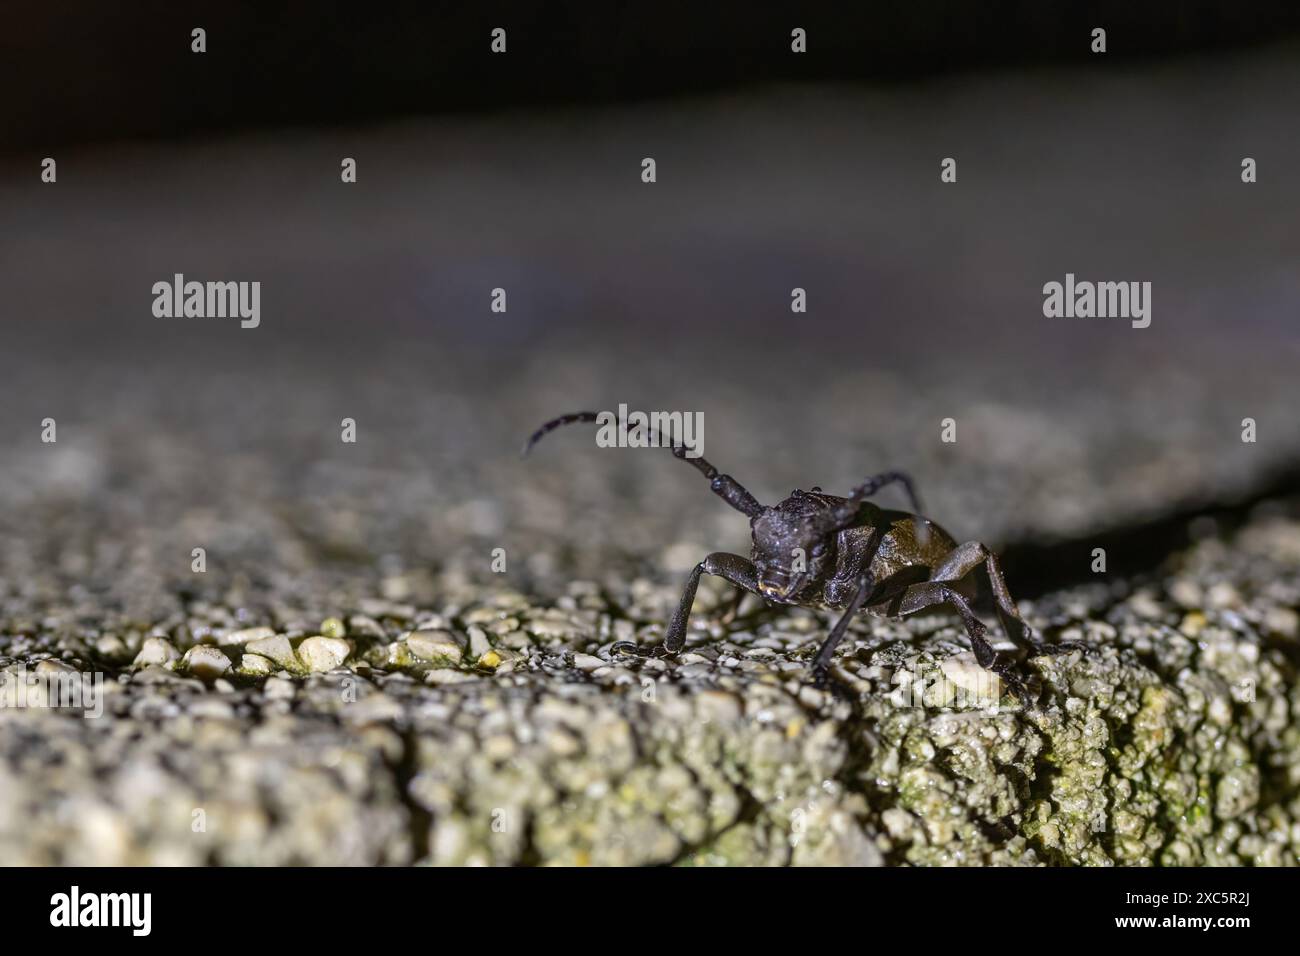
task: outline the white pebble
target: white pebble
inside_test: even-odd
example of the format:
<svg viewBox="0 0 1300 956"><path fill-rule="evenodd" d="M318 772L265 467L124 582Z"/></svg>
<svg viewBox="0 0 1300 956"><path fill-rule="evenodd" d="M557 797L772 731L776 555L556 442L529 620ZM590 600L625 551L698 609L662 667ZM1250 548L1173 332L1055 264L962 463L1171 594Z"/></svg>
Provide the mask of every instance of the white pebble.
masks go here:
<svg viewBox="0 0 1300 956"><path fill-rule="evenodd" d="M406 637L406 643L409 650L415 657L429 661L445 659L459 661L464 651L464 641L454 633L446 630L420 630L409 633Z"/></svg>
<svg viewBox="0 0 1300 956"><path fill-rule="evenodd" d="M298 647L298 656L310 672L324 672L332 670L344 662L351 651L351 646L346 640L319 636L314 636L304 640Z"/></svg>
<svg viewBox="0 0 1300 956"><path fill-rule="evenodd" d="M261 655L245 653L241 658L239 669L242 673L254 676L262 676L269 675L273 669L273 661Z"/></svg>
<svg viewBox="0 0 1300 956"><path fill-rule="evenodd" d="M183 659L183 663L193 675L202 678L214 678L233 667L230 659L218 649L209 645L196 645L186 652Z"/></svg>
<svg viewBox="0 0 1300 956"><path fill-rule="evenodd" d="M221 643L228 645L243 645L275 636L275 630L265 625L231 632L222 639Z"/></svg>
<svg viewBox="0 0 1300 956"><path fill-rule="evenodd" d="M112 658L116 658L124 656L127 652L127 648L124 642L120 638L115 635L107 635L100 638L96 643L96 650L103 655Z"/></svg>
<svg viewBox="0 0 1300 956"><path fill-rule="evenodd" d="M144 640L141 649L134 660L133 667L140 668L152 665L163 666L181 657L178 651L166 638L151 637Z"/></svg>
<svg viewBox="0 0 1300 956"><path fill-rule="evenodd" d="M475 627L468 628L469 641L469 645L471 653L476 659L491 650L491 645L486 634L481 628Z"/></svg>
<svg viewBox="0 0 1300 956"><path fill-rule="evenodd" d="M245 652L266 658L289 670L296 670L301 668L288 638L283 635L276 635L272 633L247 642L245 646Z"/></svg>

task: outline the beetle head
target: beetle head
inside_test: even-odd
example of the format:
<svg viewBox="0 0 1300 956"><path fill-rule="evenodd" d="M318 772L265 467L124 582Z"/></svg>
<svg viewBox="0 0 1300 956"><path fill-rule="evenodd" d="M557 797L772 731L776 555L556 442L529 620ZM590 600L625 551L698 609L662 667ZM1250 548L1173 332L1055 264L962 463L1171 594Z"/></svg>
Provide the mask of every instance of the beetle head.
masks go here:
<svg viewBox="0 0 1300 956"><path fill-rule="evenodd" d="M797 491L777 505L765 509L751 521L752 543L752 559L757 571L759 591L764 598L780 603L796 603L797 596L811 585L824 579L834 562L835 535L827 523L827 512L824 505L804 492Z"/></svg>

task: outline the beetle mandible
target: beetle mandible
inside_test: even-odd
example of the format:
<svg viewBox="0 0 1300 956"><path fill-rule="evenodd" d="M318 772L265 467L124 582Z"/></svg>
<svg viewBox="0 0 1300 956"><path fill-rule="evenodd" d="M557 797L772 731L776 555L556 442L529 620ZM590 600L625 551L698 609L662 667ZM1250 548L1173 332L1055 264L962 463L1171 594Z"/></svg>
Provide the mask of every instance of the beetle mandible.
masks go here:
<svg viewBox="0 0 1300 956"><path fill-rule="evenodd" d="M867 478L845 497L797 489L775 506L764 506L733 477L723 474L702 457L688 457L684 446L667 441L654 431L656 441L709 479L712 491L751 520L752 552L749 559L728 552L712 552L693 568L661 644L648 649L629 642L616 642L610 652L652 656L673 656L684 648L688 621L701 575L717 575L738 588L737 602L749 591L773 604L844 609L814 658L811 674L817 683L825 683L834 651L847 632L849 620L861 610L898 617L946 603L960 614L978 665L998 675L1012 692L1024 701L1032 698L1013 661L1000 656L989 643L986 627L971 608L968 576L982 566L990 583L998 617L1008 638L1030 656L1074 650L1075 644L1045 644L1021 617L1006 585L997 556L977 540L961 544L924 515L911 478L899 471L886 471ZM902 485L913 512L885 510L866 500L890 484ZM575 412L548 421L531 436L522 451L525 456L545 434L567 424L599 421L595 412Z"/></svg>

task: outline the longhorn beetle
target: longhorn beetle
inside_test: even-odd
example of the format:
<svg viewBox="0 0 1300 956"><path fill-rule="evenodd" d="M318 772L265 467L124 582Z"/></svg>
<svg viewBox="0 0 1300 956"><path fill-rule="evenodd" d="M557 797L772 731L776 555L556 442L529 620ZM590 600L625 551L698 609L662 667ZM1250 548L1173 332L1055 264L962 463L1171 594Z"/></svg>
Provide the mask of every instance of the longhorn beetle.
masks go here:
<svg viewBox="0 0 1300 956"><path fill-rule="evenodd" d="M630 653L645 657L675 655L684 648L688 621L702 573L719 576L738 588L737 604L745 592L756 593L770 603L794 606L826 606L844 611L815 656L811 674L819 685L826 681L833 652L845 635L850 619L861 610L899 617L945 603L960 613L978 665L998 675L1018 698L1030 700L1029 690L1012 662L997 654L986 637L986 627L972 611L966 577L982 565L990 582L999 619L1008 637L1030 656L1074 650L1076 644L1045 645L1021 618L1006 585L996 556L977 540L958 545L948 533L924 516L912 482L903 472L889 471L871 476L844 497L797 489L775 506L763 506L735 479L720 472L702 457L688 457L684 446L666 442L651 428L659 445L670 447L674 456L692 465L710 481L712 491L750 519L752 542L751 558L724 552L711 553L692 570L661 645L647 649L626 641L613 644L611 653ZM908 496L913 513L882 509L866 500L884 487L898 483ZM579 412L560 416L541 426L524 445L525 457L546 433L570 423L598 421L596 412Z"/></svg>

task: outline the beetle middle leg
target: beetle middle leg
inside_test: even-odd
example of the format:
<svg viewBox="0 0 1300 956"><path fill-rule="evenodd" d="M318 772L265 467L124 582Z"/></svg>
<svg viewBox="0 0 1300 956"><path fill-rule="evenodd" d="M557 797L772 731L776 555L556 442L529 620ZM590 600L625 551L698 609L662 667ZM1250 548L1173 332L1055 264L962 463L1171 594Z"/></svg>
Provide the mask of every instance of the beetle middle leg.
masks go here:
<svg viewBox="0 0 1300 956"><path fill-rule="evenodd" d="M723 606L719 619L724 626L732 624L738 616L745 597L748 592L739 587L734 590L732 595Z"/></svg>
<svg viewBox="0 0 1300 956"><path fill-rule="evenodd" d="M678 606L672 618L662 643L651 648L643 648L633 642L621 641L611 646L611 653L627 652L646 657L676 655L685 645L687 624L701 575L705 573L721 577L737 587L754 593L758 591L757 570L748 559L731 553L716 552L709 555L692 569Z"/></svg>

